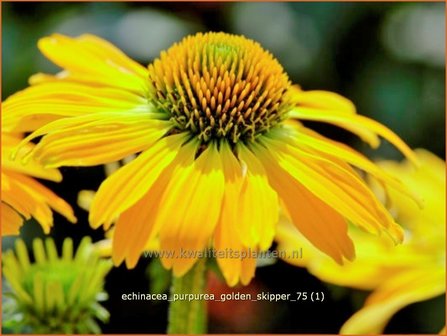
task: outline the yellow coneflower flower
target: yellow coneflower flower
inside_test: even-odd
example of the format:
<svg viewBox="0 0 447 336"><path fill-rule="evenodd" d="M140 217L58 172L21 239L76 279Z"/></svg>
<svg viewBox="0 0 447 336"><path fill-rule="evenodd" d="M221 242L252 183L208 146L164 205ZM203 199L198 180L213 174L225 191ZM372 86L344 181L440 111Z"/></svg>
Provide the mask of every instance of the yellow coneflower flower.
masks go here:
<svg viewBox="0 0 447 336"><path fill-rule="evenodd" d="M51 208L63 215L72 222L76 222L76 219L70 206L64 201L47 188L32 178L33 177L41 178L53 181L60 181L62 177L59 171L53 168L44 168L42 164L33 159L28 161L27 164L22 164L20 158L25 153L32 149L34 145L30 143L20 150L17 160L12 160L11 157L13 150L21 141L22 137L15 133L7 133L2 130L2 157L1 184L1 211L2 235L17 235L24 221L33 217L42 227L45 233L49 233L53 220Z"/></svg>
<svg viewBox="0 0 447 336"><path fill-rule="evenodd" d="M2 257L3 271L7 284L10 290L6 290L6 296L10 298L4 303L4 311L9 313L3 318L3 325L20 332L70 334L102 333L95 319L105 322L109 319L109 312L98 303L107 299L107 294L103 291L104 279L113 265L111 261L100 259L93 247L89 237L84 237L74 255L73 253L73 242L68 237L63 243L61 255L59 257L54 241L49 237L44 242L38 238L33 241L34 262L31 262L24 242L20 239L15 242L16 249L6 251Z"/></svg>
<svg viewBox="0 0 447 336"><path fill-rule="evenodd" d="M358 243L356 261L342 266L335 263L305 241L307 240L289 223L283 221L278 230L278 248L290 253L297 245L302 246L305 251L303 259L285 259L292 264L307 267L310 272L324 281L338 285L373 291L366 301L364 306L345 323L341 330L342 334L371 334L382 333L386 325L393 315L407 305L432 298L445 293L445 202L445 162L426 150L415 150L421 166L417 169L408 162L400 163L388 161L380 162L379 166L403 182L411 190L421 196L423 208L416 206L413 201L391 190L388 196L397 221L405 230L405 242L397 247L387 239L376 239L359 230L352 230L351 236ZM377 193L384 191L377 187Z"/></svg>
<svg viewBox="0 0 447 336"><path fill-rule="evenodd" d="M387 231L397 242L402 239L399 227L350 165L358 167L391 185L400 186L364 157L347 146L320 136L302 125L298 120L314 120L334 124L355 133L374 147L379 146L379 136L383 136L412 159L413 153L396 135L382 125L358 114L350 101L334 93L319 91L304 91L292 85L279 62L257 43L244 37L221 33L206 33L187 37L164 52L147 69L131 60L109 43L95 36L85 35L75 38L55 34L40 40L38 46L45 56L65 70L55 75L37 74L30 79L31 87L13 96L5 102L4 108L16 131L34 131L25 141L43 136L31 155L49 167L97 165L118 160L132 153L140 153L138 157L105 180L95 196L89 216L91 225L96 228L102 225L107 229L117 217L113 246L113 259L116 264L126 261L127 266L134 267L145 245L155 236L160 240L160 250L175 254L162 256L162 263L177 276L185 274L197 260L200 251L212 245L216 250L256 251L268 249L274 239L280 204L284 206L298 229L317 247L340 263L354 258L354 246L347 233L346 219L372 232ZM229 284L248 283L254 274L255 258L227 258L224 253L217 256L218 262Z"/></svg>

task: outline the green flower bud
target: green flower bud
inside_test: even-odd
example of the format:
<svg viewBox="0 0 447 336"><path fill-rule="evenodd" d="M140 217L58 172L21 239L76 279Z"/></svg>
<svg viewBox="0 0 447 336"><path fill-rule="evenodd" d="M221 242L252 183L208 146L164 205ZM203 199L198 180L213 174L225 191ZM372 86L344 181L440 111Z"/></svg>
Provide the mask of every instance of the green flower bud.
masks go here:
<svg viewBox="0 0 447 336"><path fill-rule="evenodd" d="M31 262L24 242L18 238L15 244L15 251L9 250L3 254L3 274L6 280L7 290L5 294L3 325L19 332L46 333L63 333L67 334L80 333L101 333L97 320L104 322L109 320L109 312L99 302L106 300L108 295L103 290L105 277L112 267L111 260L101 259L93 247L89 237L84 237L73 256L73 241L68 237L63 243L62 252L59 257L54 241L50 238L46 238L45 243L40 239L34 239L33 245L34 262Z"/></svg>

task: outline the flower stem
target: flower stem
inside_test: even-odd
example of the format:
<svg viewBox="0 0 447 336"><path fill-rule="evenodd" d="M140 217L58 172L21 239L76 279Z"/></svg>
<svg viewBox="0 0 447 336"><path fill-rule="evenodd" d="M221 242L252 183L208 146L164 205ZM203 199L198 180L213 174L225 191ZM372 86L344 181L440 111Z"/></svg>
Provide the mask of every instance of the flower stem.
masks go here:
<svg viewBox="0 0 447 336"><path fill-rule="evenodd" d="M206 309L205 301L192 299L170 301L168 321L168 334L202 334L206 333L207 326ZM186 294L203 294L206 282L205 280L206 272L206 258L201 258L191 270L182 277L173 277L171 289L171 300L177 295Z"/></svg>

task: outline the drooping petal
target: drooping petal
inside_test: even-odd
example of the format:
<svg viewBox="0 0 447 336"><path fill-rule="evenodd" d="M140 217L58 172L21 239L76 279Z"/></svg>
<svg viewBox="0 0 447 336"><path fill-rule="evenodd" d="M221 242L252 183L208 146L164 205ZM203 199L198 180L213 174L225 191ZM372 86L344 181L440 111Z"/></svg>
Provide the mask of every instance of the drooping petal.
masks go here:
<svg viewBox="0 0 447 336"><path fill-rule="evenodd" d="M399 274L381 286L368 297L363 308L353 315L342 327L340 333L343 334L358 334L362 335L369 334L378 334L382 333L386 325L394 314L407 305L429 299L445 293L445 271L442 267L435 269L428 267L421 268Z"/></svg>
<svg viewBox="0 0 447 336"><path fill-rule="evenodd" d="M139 93L143 96L147 87L147 70L142 66L127 57L118 49L109 43L97 37L90 35L82 35L77 38L72 38L58 34L54 34L50 36L40 39L38 43L38 47L45 56L59 66L68 71L68 77L76 78L78 76L84 77L93 83L100 83L107 86L118 87Z"/></svg>
<svg viewBox="0 0 447 336"><path fill-rule="evenodd" d="M166 167L171 163L185 138L183 134L164 137L142 153L133 161L118 170L114 173L102 183L94 199L90 213L89 218L92 227L96 228L105 223L107 228L118 216L118 215L131 206L144 196Z"/></svg>
<svg viewBox="0 0 447 336"><path fill-rule="evenodd" d="M214 235L214 246L216 253L216 259L218 264L227 283L231 287L236 286L239 282L246 286L255 275L256 265L256 259L251 252L255 252L256 250L246 248L238 238L238 233L232 225L220 219L216 228ZM222 213L227 209L224 203Z"/></svg>
<svg viewBox="0 0 447 336"><path fill-rule="evenodd" d="M34 217L41 225L45 233L48 233L53 222L52 213L50 207L66 217L70 222L76 222L76 219L70 206L51 191L30 177L20 174L12 172L2 172L2 182L8 180L8 188L5 188L2 183L2 200L26 218Z"/></svg>
<svg viewBox="0 0 447 336"><path fill-rule="evenodd" d="M315 132L305 127L303 127L295 123L284 129L282 140L297 145L301 148L309 148L314 151L319 155L334 161L343 161L356 167L372 175L387 186L392 187L402 193L407 195L412 198L417 202L419 200L416 195L403 185L403 183L396 178L381 169L374 163L357 151L346 145L332 140L322 136ZM287 133L290 133L290 138L287 137Z"/></svg>
<svg viewBox="0 0 447 336"><path fill-rule="evenodd" d="M296 118L302 120L310 120L330 123L348 130L359 136L363 140L370 144L373 148L377 147L380 143L377 135L381 136L387 140L402 152L407 158L416 163L417 160L412 150L392 131L383 125L369 118L359 115L350 115L334 110L324 110L324 114L321 109L306 107L295 107L289 114L291 118Z"/></svg>
<svg viewBox="0 0 447 336"><path fill-rule="evenodd" d="M262 250L268 249L272 243L279 214L279 207L277 195L269 184L267 174L263 166L253 153L246 147L242 145L238 147L238 153L240 160L246 165L246 175L242 186L238 204L238 217L241 224L237 226L241 241L247 246L253 248L259 248Z"/></svg>
<svg viewBox="0 0 447 336"><path fill-rule="evenodd" d="M294 85L289 90L291 97L293 103L299 106L304 106L314 108L332 110L336 110L343 113L350 114L355 114L356 110L355 105L348 99L338 94L337 93L319 90L313 90L307 91L301 90L298 86Z"/></svg>
<svg viewBox="0 0 447 336"><path fill-rule="evenodd" d="M56 169L44 168L41 162L39 162L32 158L25 163L23 162L22 158L33 149L34 145L30 143L25 145L17 152L14 160L12 159L12 155L15 151L15 147L20 143L21 137L6 133L2 133L2 169L13 171L31 176L58 182L62 180L62 174Z"/></svg>
<svg viewBox="0 0 447 336"><path fill-rule="evenodd" d="M337 165L335 161L331 161L305 152L294 146L289 146L273 139L265 139L266 142L277 160L279 165L283 170L288 172L307 189L335 210L355 224L361 226L371 232L378 233L384 229L397 242L402 241L403 237L403 232L391 217L388 212L362 180L347 167Z"/></svg>
<svg viewBox="0 0 447 336"><path fill-rule="evenodd" d="M225 181L225 189L222 204L222 209L219 220L214 235L214 247L216 250L216 260L229 286L234 286L238 283L240 276L240 272L241 266L240 259L235 258L231 258L225 254L225 249L240 250L242 247L236 228L238 219L237 214L237 202L233 201L238 199L243 180L242 173L242 169L238 161L231 151L226 141L221 144L220 152Z"/></svg>
<svg viewBox="0 0 447 336"><path fill-rule="evenodd" d="M339 263L343 263L343 257L352 260L355 254L352 242L347 234L347 224L341 215L310 192L296 179L276 163L273 157L268 154L265 148L257 147L256 153L261 160L269 176L269 180L283 201L291 217L293 222L300 232L314 245L322 251L330 256Z"/></svg>
<svg viewBox="0 0 447 336"><path fill-rule="evenodd" d="M220 154L225 180L225 189L222 204L222 210L220 216L214 235L214 247L216 251L216 260L229 286L235 286L239 281L246 285L254 275L256 264L256 260L249 255L240 238L238 227L248 225L252 222L246 223L242 223L242 219L238 214L239 204L238 199L242 196L241 191L243 180L242 167L232 152L230 147L227 142L221 142ZM230 254L229 251L247 255L246 259L237 258Z"/></svg>
<svg viewBox="0 0 447 336"><path fill-rule="evenodd" d="M1 232L2 236L11 235L18 235L20 228L22 225L24 220L15 210L3 202L1 204Z"/></svg>
<svg viewBox="0 0 447 336"><path fill-rule="evenodd" d="M125 73L131 73L145 79L147 78L147 68L134 61L127 56L119 49L107 41L94 35L85 34L76 38L79 44L99 59Z"/></svg>
<svg viewBox="0 0 447 336"><path fill-rule="evenodd" d="M82 127L82 133L75 130L64 132L63 130L52 132L43 138L37 146L33 156L47 167L72 166L89 166L113 162L124 158L132 154L142 151L149 147L166 133L168 128L163 122L150 121L146 121L142 118L140 123L128 125L104 124L100 126Z"/></svg>
<svg viewBox="0 0 447 336"><path fill-rule="evenodd" d="M115 161L145 149L162 136L168 130L166 122L154 120L147 114L133 113L111 113L105 112L57 120L46 125L37 130L22 141L22 145L38 136L45 135L29 155L40 161L47 167L57 167L65 165L82 166L96 165Z"/></svg>
<svg viewBox="0 0 447 336"><path fill-rule="evenodd" d="M71 117L100 112L146 111L150 112L146 98L125 90L107 87L92 87L84 84L65 82L50 82L26 88L7 98L2 107L3 111L2 116L2 129L11 132L29 132L43 126L52 121L65 117Z"/></svg>
<svg viewBox="0 0 447 336"><path fill-rule="evenodd" d="M69 204L55 194L50 190L35 180L25 175L17 174L14 178L14 180L22 184L23 187L29 191L31 195L37 199L41 199L46 203L50 205L50 207L68 219L70 222L75 223L77 220L73 213L73 211Z"/></svg>
<svg viewBox="0 0 447 336"><path fill-rule="evenodd" d="M242 285L248 285L255 275L256 265L256 258L255 258L251 256L246 257L248 258L244 258L241 262L241 269L240 280Z"/></svg>
<svg viewBox="0 0 447 336"><path fill-rule="evenodd" d="M12 176L4 171L1 172L2 201L6 203L10 206L16 211L20 213L25 219L29 219L31 217L31 213L35 204L35 200L25 191L20 183L16 182Z"/></svg>
<svg viewBox="0 0 447 336"><path fill-rule="evenodd" d="M217 224L220 214L224 188L224 178L219 154L215 144L210 144L198 158L193 160L199 144L193 140L180 150L177 163L162 200L163 206L157 214L157 221L160 226L160 247L162 251L175 251L175 257L162 256L161 261L166 268L172 268L174 276L182 276L191 268L203 250L208 244Z"/></svg>
<svg viewBox="0 0 447 336"><path fill-rule="evenodd" d="M120 215L116 223L113 235L112 258L115 264L119 265L124 259L128 268L134 268L141 254L146 248L149 242L154 240L153 237L158 234L160 228L156 226L157 213L162 205L161 200L171 174L174 164L170 164L160 175L145 195L138 201Z"/></svg>

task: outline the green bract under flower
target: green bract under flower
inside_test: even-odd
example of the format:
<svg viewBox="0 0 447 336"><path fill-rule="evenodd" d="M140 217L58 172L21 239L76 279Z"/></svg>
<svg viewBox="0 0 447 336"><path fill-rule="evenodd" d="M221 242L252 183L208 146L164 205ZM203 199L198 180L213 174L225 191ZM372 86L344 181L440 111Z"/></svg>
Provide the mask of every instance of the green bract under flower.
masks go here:
<svg viewBox="0 0 447 336"><path fill-rule="evenodd" d="M30 331L34 333L97 333L101 332L96 320L107 322L110 313L97 302L107 299L107 294L103 291L104 279L112 266L110 260L101 260L92 247L90 238L86 237L82 240L77 252L73 256L73 241L67 238L64 242L61 256L58 255L54 241L50 238L46 239L45 244L39 239L34 240L33 244L34 262L31 262L25 245L22 240L16 240L15 253L11 250L6 252L3 257L3 273L11 290L7 294L9 298L5 304L4 311L9 313L4 318L4 326L15 329L19 332Z"/></svg>

